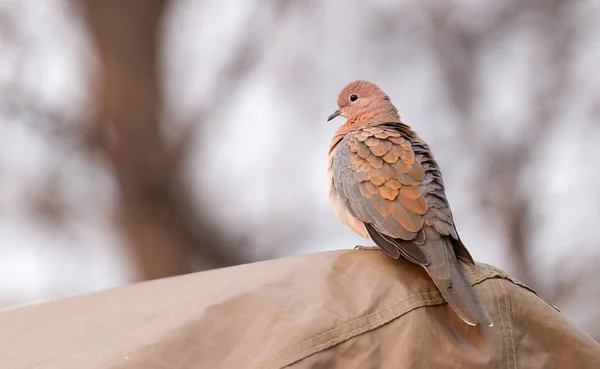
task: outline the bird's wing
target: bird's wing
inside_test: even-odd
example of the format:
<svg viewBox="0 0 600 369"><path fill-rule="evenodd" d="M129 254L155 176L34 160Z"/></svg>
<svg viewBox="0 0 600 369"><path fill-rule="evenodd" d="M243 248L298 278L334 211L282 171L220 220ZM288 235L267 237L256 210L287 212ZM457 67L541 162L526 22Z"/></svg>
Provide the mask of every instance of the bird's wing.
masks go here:
<svg viewBox="0 0 600 369"><path fill-rule="evenodd" d="M458 259L470 265L475 265L472 257L462 242L459 236L455 226L451 209L445 194L444 184L442 178L441 172L434 158L428 145L421 140L416 139L412 141L412 146L415 153L416 159L423 166L425 173L425 177L420 186L429 208L427 212L424 216L426 226L430 226L442 236L446 235Z"/></svg>
<svg viewBox="0 0 600 369"><path fill-rule="evenodd" d="M416 158L411 142L395 129L383 127L368 127L348 134L344 138L335 149L333 157L333 180L335 188L346 204L347 208L354 216L363 221L372 239L387 253L392 257L397 258L401 255L419 265L429 265L429 257L419 245L423 244L425 235L423 231L424 217L428 210L428 205L419 185L425 178L424 168Z"/></svg>

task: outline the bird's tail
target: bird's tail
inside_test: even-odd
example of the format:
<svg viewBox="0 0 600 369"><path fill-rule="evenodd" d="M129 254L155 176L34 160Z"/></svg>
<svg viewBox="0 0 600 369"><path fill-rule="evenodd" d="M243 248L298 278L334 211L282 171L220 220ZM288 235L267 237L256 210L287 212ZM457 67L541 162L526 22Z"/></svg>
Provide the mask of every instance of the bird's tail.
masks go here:
<svg viewBox="0 0 600 369"><path fill-rule="evenodd" d="M456 312L462 320L471 325L481 324L492 327L493 323L488 313L485 308L481 303L473 288L467 280L459 266L455 258L456 266L452 268L451 275L451 284L449 285L446 293L442 293L449 304Z"/></svg>
<svg viewBox="0 0 600 369"><path fill-rule="evenodd" d="M466 278L460 267L449 238L438 234L437 240L429 239L427 243L433 242L442 244L430 244L429 246L434 247L438 257L432 259L430 264L425 267L444 298L461 319L470 325L480 324L492 327L493 323L488 313L480 301L475 291ZM440 253L442 246L445 253Z"/></svg>

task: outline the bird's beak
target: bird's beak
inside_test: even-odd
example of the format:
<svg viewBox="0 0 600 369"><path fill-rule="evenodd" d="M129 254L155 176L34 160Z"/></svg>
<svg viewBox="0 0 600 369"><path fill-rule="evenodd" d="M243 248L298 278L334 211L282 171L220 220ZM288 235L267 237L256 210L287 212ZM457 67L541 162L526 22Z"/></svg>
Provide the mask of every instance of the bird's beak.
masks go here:
<svg viewBox="0 0 600 369"><path fill-rule="evenodd" d="M341 109L342 108L338 109L332 113L332 114L328 116L327 120L328 122L340 115L342 113Z"/></svg>

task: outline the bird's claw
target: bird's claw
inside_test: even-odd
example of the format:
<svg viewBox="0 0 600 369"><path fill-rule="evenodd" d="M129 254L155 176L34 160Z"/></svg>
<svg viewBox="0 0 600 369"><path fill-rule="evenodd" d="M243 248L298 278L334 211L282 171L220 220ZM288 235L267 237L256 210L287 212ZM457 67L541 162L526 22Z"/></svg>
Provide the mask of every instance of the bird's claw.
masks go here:
<svg viewBox="0 0 600 369"><path fill-rule="evenodd" d="M374 251L379 250L379 247L377 246L366 246L358 245L354 247L354 250L367 251Z"/></svg>

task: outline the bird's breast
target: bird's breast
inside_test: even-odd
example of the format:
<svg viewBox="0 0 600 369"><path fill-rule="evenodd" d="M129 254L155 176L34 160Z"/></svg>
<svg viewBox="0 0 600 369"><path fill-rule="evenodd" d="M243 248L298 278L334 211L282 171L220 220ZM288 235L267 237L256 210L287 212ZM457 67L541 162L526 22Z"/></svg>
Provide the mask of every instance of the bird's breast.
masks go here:
<svg viewBox="0 0 600 369"><path fill-rule="evenodd" d="M338 220L352 229L356 233L363 237L368 239L370 238L363 222L359 219L353 216L348 210L345 202L338 192L335 185L333 171L333 158L335 150L330 150L327 171L327 182L329 198L331 205Z"/></svg>

